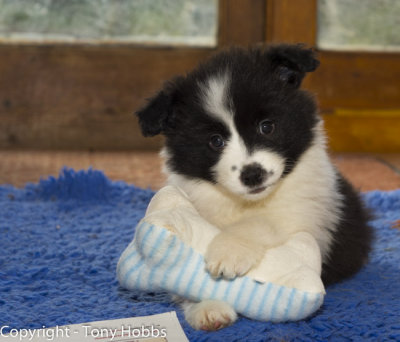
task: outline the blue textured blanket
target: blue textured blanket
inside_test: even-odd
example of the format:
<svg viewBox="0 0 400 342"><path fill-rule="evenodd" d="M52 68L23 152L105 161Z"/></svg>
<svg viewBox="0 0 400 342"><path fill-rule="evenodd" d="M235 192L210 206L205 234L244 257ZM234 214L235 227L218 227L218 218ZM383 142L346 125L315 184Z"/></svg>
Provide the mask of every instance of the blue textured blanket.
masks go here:
<svg viewBox="0 0 400 342"><path fill-rule="evenodd" d="M153 192L128 185L122 182L110 182L100 171L75 172L71 170L64 170L58 179L52 178L19 190L9 186L0 186L0 232L2 247L0 251L0 326L8 325L12 328L38 328L84 322L160 313L175 310L189 339L193 341L274 341L278 340L291 341L355 341L400 340L400 231L391 227L394 221L400 219L400 190L389 192L371 192L363 195L367 205L375 210L376 217L372 224L376 232L376 240L369 264L354 278L329 288L322 308L310 319L294 323L277 324L254 321L242 318L232 326L216 332L208 333L191 329L184 320L179 307L171 303L168 295L164 293L129 292L119 287L115 273L118 258L132 239L134 227L142 216Z"/></svg>

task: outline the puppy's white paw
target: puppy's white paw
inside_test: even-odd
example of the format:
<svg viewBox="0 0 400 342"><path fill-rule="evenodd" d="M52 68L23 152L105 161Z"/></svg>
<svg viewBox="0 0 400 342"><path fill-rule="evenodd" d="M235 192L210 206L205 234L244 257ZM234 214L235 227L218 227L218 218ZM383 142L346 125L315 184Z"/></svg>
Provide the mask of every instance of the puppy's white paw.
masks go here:
<svg viewBox="0 0 400 342"><path fill-rule="evenodd" d="M235 278L237 276L243 276L252 268L257 265L261 258L260 252L258 246L252 246L242 240L227 234L221 233L212 241L208 247L205 257L206 268L213 277L223 277L229 279Z"/></svg>
<svg viewBox="0 0 400 342"><path fill-rule="evenodd" d="M214 300L205 300L198 303L185 302L183 305L185 316L185 318L188 322L194 329L212 331L221 329L232 324L237 318L237 314L230 305L222 301Z"/></svg>

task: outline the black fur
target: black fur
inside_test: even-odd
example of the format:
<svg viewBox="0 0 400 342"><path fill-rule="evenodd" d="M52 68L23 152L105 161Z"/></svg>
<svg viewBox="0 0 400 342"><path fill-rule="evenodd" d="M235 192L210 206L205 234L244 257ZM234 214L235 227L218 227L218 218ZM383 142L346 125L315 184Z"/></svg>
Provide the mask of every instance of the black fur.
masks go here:
<svg viewBox="0 0 400 342"><path fill-rule="evenodd" d="M337 227L337 231L333 234L333 243L329 254L322 266L322 279L325 286L335 283L352 276L366 263L370 250L373 237L373 232L371 227L367 223L371 216L364 206L356 191L353 188L339 173L338 175L338 188L344 199L343 204L341 219Z"/></svg>
<svg viewBox="0 0 400 342"><path fill-rule="evenodd" d="M144 108L136 113L139 119L139 124L141 128L143 136L153 136L161 133L165 126L171 110L171 97L162 90L158 95L151 99L149 99L149 104Z"/></svg>

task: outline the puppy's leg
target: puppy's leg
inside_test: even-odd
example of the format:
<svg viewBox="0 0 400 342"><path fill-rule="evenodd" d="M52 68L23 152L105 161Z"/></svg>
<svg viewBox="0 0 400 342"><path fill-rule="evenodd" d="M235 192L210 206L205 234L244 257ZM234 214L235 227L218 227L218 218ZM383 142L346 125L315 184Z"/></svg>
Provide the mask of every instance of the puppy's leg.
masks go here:
<svg viewBox="0 0 400 342"><path fill-rule="evenodd" d="M222 301L216 300L204 300L200 302L192 302L188 300L184 300L181 305L185 315L185 318L192 327L198 330L200 329L210 331L218 330L230 325L236 321L237 315L233 308L228 304Z"/></svg>
<svg viewBox="0 0 400 342"><path fill-rule="evenodd" d="M324 293L324 287L320 278L321 272L321 255L318 243L310 233L306 232L299 232L290 236L286 242L279 246L270 248L266 251L262 260L257 267L248 272L247 276L262 282L270 282L303 291L316 293L319 292Z"/></svg>
<svg viewBox="0 0 400 342"><path fill-rule="evenodd" d="M250 270L257 266L264 256L266 250L282 243L279 237L268 225L263 217L249 217L224 228L218 235L217 234L208 246L205 256L206 267L212 276L217 277L222 276L229 279L239 276L243 276Z"/></svg>
<svg viewBox="0 0 400 342"><path fill-rule="evenodd" d="M218 228L212 225L200 216L185 194L178 188L171 186L167 186L158 192L153 198L148 208L146 215L146 221L155 225L161 226L166 228L177 235L181 240L190 245L200 254L204 254L208 246L213 239L220 231ZM191 326L196 329L210 330L217 330L232 324L237 318L237 314L230 305L222 301L214 300L207 300L200 302L193 302L178 296L173 296L173 300L181 305L186 319Z"/></svg>
<svg viewBox="0 0 400 342"><path fill-rule="evenodd" d="M156 193L149 205L144 220L149 223L158 226L163 227L175 234L185 243L189 245L198 252L204 255L208 246L212 240L220 231L217 227L211 224L199 214L185 193L177 187L173 186L166 186Z"/></svg>
<svg viewBox="0 0 400 342"><path fill-rule="evenodd" d="M251 269L257 266L261 260L265 252L264 248L261 244L255 243L249 240L227 232L222 232L216 236L209 245L205 256L206 268L213 277L223 277L229 279L244 275Z"/></svg>

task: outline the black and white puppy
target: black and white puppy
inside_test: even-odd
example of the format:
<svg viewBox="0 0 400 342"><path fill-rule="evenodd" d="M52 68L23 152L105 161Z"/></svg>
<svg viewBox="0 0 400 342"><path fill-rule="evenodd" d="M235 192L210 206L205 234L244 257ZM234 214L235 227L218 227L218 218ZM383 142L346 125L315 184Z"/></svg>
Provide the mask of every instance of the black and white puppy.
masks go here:
<svg viewBox="0 0 400 342"><path fill-rule="evenodd" d="M137 113L142 132L145 136L164 135L166 139L162 154L169 183L183 189L202 216L222 231L211 243L205 257L207 268L212 275L230 278L243 275L259 262L266 249L282 244L294 233L302 231L311 233L318 242L323 260L322 279L326 286L351 276L366 262L373 234L367 224L368 216L357 194L331 163L326 150L326 138L314 97L299 87L306 73L314 71L319 64L312 50L296 45L284 44L250 49L232 48L216 55L185 76L173 79ZM184 303L186 319L194 328L214 330L230 324L237 318L230 305L220 301L208 300L198 303Z"/></svg>

